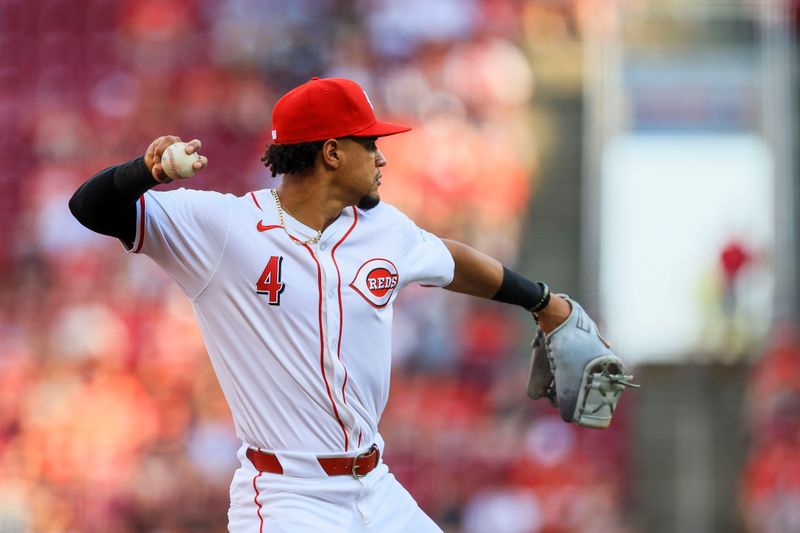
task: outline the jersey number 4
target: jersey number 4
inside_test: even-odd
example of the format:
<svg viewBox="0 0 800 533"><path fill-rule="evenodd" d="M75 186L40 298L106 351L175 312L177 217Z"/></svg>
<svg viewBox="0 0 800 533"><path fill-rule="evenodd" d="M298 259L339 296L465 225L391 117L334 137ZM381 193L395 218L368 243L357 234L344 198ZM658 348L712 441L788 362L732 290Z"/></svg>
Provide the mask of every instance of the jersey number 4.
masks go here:
<svg viewBox="0 0 800 533"><path fill-rule="evenodd" d="M281 264L283 260L283 256L271 256L266 266L256 284L256 292L260 294L267 294L269 305L280 305L280 296L285 288L285 284L281 282Z"/></svg>

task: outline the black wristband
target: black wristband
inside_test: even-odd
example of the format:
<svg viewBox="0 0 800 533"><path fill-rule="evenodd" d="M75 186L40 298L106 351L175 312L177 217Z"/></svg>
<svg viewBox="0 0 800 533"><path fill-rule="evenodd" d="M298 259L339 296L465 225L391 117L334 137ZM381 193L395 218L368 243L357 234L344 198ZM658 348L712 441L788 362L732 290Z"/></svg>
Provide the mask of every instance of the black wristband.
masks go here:
<svg viewBox="0 0 800 533"><path fill-rule="evenodd" d="M548 285L542 282L536 282L541 286L543 291L543 295L540 299L534 306L529 309L530 312L535 313L540 311L546 307L550 303L551 293Z"/></svg>
<svg viewBox="0 0 800 533"><path fill-rule="evenodd" d="M148 170L144 162L144 157L139 157L116 167L114 174L114 183L117 189L124 194L133 198L138 198L148 190L161 183L156 181Z"/></svg>
<svg viewBox="0 0 800 533"><path fill-rule="evenodd" d="M499 289L492 299L500 302L518 305L532 312L536 312L546 307L550 299L550 294L549 287L544 283L531 281L504 266L503 269L503 280Z"/></svg>

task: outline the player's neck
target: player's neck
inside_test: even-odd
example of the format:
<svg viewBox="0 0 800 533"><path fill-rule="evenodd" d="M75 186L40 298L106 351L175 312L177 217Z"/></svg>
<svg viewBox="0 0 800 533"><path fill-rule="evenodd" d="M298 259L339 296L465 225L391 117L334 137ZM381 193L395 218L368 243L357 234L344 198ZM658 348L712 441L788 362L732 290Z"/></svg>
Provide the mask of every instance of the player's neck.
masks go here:
<svg viewBox="0 0 800 533"><path fill-rule="evenodd" d="M284 211L292 217L310 228L323 231L329 225L336 220L346 205L343 201L332 198L328 188L314 184L308 179L294 179L289 180L285 179L278 189L278 194Z"/></svg>

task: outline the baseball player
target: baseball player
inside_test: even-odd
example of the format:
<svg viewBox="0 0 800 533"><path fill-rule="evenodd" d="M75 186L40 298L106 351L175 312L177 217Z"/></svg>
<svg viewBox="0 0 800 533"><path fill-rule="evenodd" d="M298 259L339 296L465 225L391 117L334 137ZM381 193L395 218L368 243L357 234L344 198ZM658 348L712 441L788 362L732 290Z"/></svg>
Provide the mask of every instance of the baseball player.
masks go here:
<svg viewBox="0 0 800 533"><path fill-rule="evenodd" d="M230 532L424 532L440 530L397 481L382 460L384 444L377 427L389 393L392 305L400 289L411 283L434 286L517 305L532 311L545 335L566 321L575 307L566 297L551 294L545 284L528 280L467 245L437 237L421 229L396 208L380 201L381 170L387 163L375 140L408 131L408 127L377 120L366 93L352 80L314 78L284 95L273 108L272 142L262 160L274 175L284 175L280 186L239 196L187 189L159 192L151 189L171 180L160 163L163 151L180 139L165 135L153 140L142 157L101 171L78 189L70 201L71 212L87 228L120 239L128 252L146 254L170 274L191 301L212 363L231 411L241 447L238 453L241 465L235 473L230 490L229 528ZM193 139L185 148L187 154L199 152L202 142ZM194 165L199 172L208 164L202 155Z"/></svg>

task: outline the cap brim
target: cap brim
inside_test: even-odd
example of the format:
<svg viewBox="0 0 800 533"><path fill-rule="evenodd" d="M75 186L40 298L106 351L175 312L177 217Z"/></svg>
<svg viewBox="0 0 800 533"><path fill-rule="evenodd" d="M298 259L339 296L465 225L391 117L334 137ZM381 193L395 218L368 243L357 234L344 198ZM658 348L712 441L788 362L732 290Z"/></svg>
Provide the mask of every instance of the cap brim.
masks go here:
<svg viewBox="0 0 800 533"><path fill-rule="evenodd" d="M410 131L412 128L408 126L386 122L376 121L377 122L363 130L351 134L351 136L358 137L381 137L393 135Z"/></svg>

